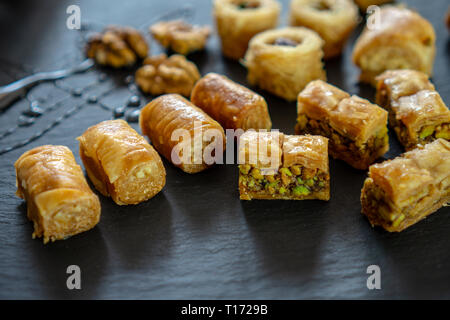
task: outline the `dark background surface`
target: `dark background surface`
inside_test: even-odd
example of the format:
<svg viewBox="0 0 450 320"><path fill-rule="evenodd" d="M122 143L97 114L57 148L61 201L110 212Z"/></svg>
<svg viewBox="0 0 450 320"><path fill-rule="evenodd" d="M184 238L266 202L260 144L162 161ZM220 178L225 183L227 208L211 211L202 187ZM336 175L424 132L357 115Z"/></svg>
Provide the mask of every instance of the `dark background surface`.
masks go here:
<svg viewBox="0 0 450 320"><path fill-rule="evenodd" d="M120 207L101 195L102 219L96 228L67 240L44 245L41 240L31 240L32 224L26 218L26 204L15 196L14 161L29 148L45 144L63 144L71 148L79 162L77 137L89 126L112 117L109 108L123 105L131 93L123 79L133 72L94 69L58 82L39 85L0 116L0 149L7 148L31 137L56 121L56 126L25 147L0 155L0 298L14 299L19 298L148 298L152 299L257 298L277 299L326 298L450 298L450 208L443 208L425 220L399 234L390 234L378 228L372 229L360 212L359 195L366 173L358 171L339 161L330 160L332 197L329 202L311 201L240 201L237 188L238 173L235 165L216 166L196 175L187 175L166 162L167 184L161 193L152 199L137 206ZM190 22L212 24L211 5L207 0L187 1L154 0L144 1L1 1L0 6L0 59L0 85L36 71L57 69L81 61L80 32L66 29L66 7L71 4L80 4L83 22L98 27L105 24L126 24L146 30L146 25L160 19L162 15L191 4L187 11ZM406 1L433 23L437 33L437 53L433 80L445 103L450 101L449 38L443 22L448 1L419 1ZM357 84L358 69L350 62L351 49L360 29L355 31L342 57L326 63L329 82L373 101L374 90ZM212 71L222 73L245 85L246 71L240 64L222 59L216 35L209 40L207 51L188 57L197 63L202 74ZM293 134L296 116L295 105L262 92L269 105L274 128ZM29 126L17 127L21 112L36 100L48 111ZM72 264L80 265L82 272L82 291L66 289L66 267ZM373 264L381 266L382 290L368 290L366 268ZM391 149L385 158L393 158L403 151L391 134ZM76 98L69 93L72 88L84 88L82 97ZM288 1L283 1L282 25L286 23ZM85 101L95 95L101 103L90 104ZM152 43L152 54L161 51L157 43ZM106 74L106 80L98 81L99 74ZM2 134L9 129L12 134Z"/></svg>

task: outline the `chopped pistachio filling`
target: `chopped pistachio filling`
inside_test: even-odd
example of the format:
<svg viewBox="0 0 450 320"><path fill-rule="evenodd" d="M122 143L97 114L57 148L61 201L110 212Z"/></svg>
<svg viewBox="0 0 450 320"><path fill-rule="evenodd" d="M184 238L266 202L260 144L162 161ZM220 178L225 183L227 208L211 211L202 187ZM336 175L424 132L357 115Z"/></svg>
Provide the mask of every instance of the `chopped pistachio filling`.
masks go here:
<svg viewBox="0 0 450 320"><path fill-rule="evenodd" d="M418 134L419 138L419 143L423 142L427 143L439 138L444 138L442 139L450 140L450 126L449 122L444 124L438 125L431 125L425 126L420 130Z"/></svg>
<svg viewBox="0 0 450 320"><path fill-rule="evenodd" d="M253 0L250 0L246 1L237 1L236 6L237 4L238 9L242 10L243 9L255 9L260 7L260 5L259 1Z"/></svg>
<svg viewBox="0 0 450 320"><path fill-rule="evenodd" d="M250 192L262 192L273 195L279 194L281 195L297 197L303 197L322 190L328 185L329 175L317 169L312 169L306 168L296 165L289 167L282 167L275 175L263 175L260 169L257 168L248 164L243 164L238 166L240 171L239 183L247 188Z"/></svg>

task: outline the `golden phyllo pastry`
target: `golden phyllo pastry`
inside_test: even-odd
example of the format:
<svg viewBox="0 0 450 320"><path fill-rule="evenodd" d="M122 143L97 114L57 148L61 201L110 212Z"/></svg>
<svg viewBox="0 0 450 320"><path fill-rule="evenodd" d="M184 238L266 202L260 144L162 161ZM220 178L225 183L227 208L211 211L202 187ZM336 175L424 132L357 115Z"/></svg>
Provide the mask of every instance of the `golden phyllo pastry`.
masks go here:
<svg viewBox="0 0 450 320"><path fill-rule="evenodd" d="M214 0L214 15L219 36L220 36L223 55L229 58L237 60L244 56L251 38L258 33L276 27L281 8L280 4L274 0Z"/></svg>
<svg viewBox="0 0 450 320"><path fill-rule="evenodd" d="M314 31L301 27L290 27L287 28L271 30L263 32L255 36L251 41L245 57L245 64L248 69L248 81L253 85L255 85L287 100L295 100L299 92L311 81L317 79L326 80L326 75L324 70L322 61L323 53L322 49L323 41Z"/></svg>
<svg viewBox="0 0 450 320"><path fill-rule="evenodd" d="M154 99L141 110L139 122L142 132L149 137L153 145L165 158L184 171L188 173L196 173L204 170L215 163L223 157L223 152L226 147L226 141L224 131L220 124L210 117L202 110L181 96L176 94L167 94Z"/></svg>
<svg viewBox="0 0 450 320"><path fill-rule="evenodd" d="M330 193L328 155L328 139L320 136L304 136L284 135L278 132L257 132L250 129L239 138L239 188L241 200L262 199L273 199L296 200L313 199L330 200Z"/></svg>
<svg viewBox="0 0 450 320"><path fill-rule="evenodd" d="M386 70L403 69L411 69L421 71L428 75L432 74L435 52L435 43L436 37L432 24L415 12L406 8L387 5L381 8L375 17L368 17L368 23L355 45L353 52L353 61L361 70L360 81L369 83L376 85L375 77Z"/></svg>
<svg viewBox="0 0 450 320"><path fill-rule="evenodd" d="M355 168L365 170L378 158L384 155L389 149L387 124L388 112L369 101L356 96L351 96L347 93L335 87L320 80L311 82L298 96L298 115L297 124L295 128L296 134L310 134L321 135L329 138L329 152L335 158L343 160Z"/></svg>
<svg viewBox="0 0 450 320"><path fill-rule="evenodd" d="M124 121L120 120L114 120L104 121L89 128L77 139L80 143L80 155L89 177L97 190L106 196L110 196L119 205L137 204L153 197L164 187L166 173L162 161L158 154L148 142Z"/></svg>
<svg viewBox="0 0 450 320"><path fill-rule="evenodd" d="M352 0L292 0L290 11L290 24L293 26L303 26L311 29L317 32L325 42L323 49L325 59L333 57L341 54L343 47L351 33L357 24L359 15L358 9Z"/></svg>
<svg viewBox="0 0 450 320"><path fill-rule="evenodd" d="M369 168L369 176L365 181L361 196L362 213L367 216L372 225L378 225L391 232L399 232L418 222L450 201L450 142L442 139L438 139L431 143L408 152L397 158L373 165Z"/></svg>
<svg viewBox="0 0 450 320"><path fill-rule="evenodd" d="M390 125L395 131L400 141L407 150L415 148L417 144L425 144L433 141L439 137L450 141L450 111L445 104L431 82L429 80L427 75L421 72L412 70L391 70L385 72L376 78L378 81L376 99L377 103L389 111L389 121Z"/></svg>
<svg viewBox="0 0 450 320"><path fill-rule="evenodd" d="M354 0L354 2L358 5L361 10L366 11L368 7L369 7L372 5L377 5L377 6L391 2L393 2L393 0Z"/></svg>
<svg viewBox="0 0 450 320"><path fill-rule="evenodd" d="M44 244L50 241L60 240L91 229L99 222L101 212L99 199L92 191L88 185L81 168L76 162L72 153L66 146L45 145L25 152L15 163L17 183L17 195L27 201L27 215L34 225L33 237L43 237Z"/></svg>
<svg viewBox="0 0 450 320"><path fill-rule="evenodd" d="M271 129L271 122L266 101L263 97L243 86L236 83L224 76L213 73L209 73L197 82L191 94L191 101L217 121L226 129L241 129L245 130L252 129Z"/></svg>

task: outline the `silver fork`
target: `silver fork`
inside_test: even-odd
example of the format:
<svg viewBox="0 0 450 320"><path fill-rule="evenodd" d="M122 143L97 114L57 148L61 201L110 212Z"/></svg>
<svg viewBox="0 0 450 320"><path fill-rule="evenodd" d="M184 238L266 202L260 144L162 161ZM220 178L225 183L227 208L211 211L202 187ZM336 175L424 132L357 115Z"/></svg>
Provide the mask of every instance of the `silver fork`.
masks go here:
<svg viewBox="0 0 450 320"><path fill-rule="evenodd" d="M60 79L76 73L83 72L91 68L94 64L93 60L89 59L85 59L82 63L74 67L66 69L53 71L49 72L40 72L26 77L16 81L4 86L0 87L0 111L6 109L11 103L22 95L26 92L26 90L40 82Z"/></svg>

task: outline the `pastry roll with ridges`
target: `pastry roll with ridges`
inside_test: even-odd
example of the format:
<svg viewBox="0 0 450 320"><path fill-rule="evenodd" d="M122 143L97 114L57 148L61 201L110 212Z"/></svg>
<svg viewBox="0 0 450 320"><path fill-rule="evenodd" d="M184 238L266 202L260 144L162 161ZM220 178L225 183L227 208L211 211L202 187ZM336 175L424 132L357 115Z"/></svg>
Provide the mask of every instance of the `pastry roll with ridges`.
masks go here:
<svg viewBox="0 0 450 320"><path fill-rule="evenodd" d="M166 172L160 157L150 144L124 120L114 120L104 121L89 128L77 139L80 143L80 155L89 177L98 191L106 196L110 196L119 205L137 204L153 197L164 187Z"/></svg>
<svg viewBox="0 0 450 320"><path fill-rule="evenodd" d="M249 89L232 81L226 77L215 73L209 73L197 82L191 94L191 101L217 121L226 129L236 129L240 128L244 130L253 129L265 129L270 130L272 125L265 99Z"/></svg>
<svg viewBox="0 0 450 320"><path fill-rule="evenodd" d="M176 166L188 173L196 173L206 169L213 164L216 156L215 152L224 152L226 145L226 141L224 131L220 124L203 111L181 96L176 94L167 94L154 99L141 110L139 122L143 134L148 136L156 150ZM189 154L183 154L184 149L190 151ZM205 156L215 156L210 159L205 159Z"/></svg>
<svg viewBox="0 0 450 320"><path fill-rule="evenodd" d="M360 81L370 83L375 86L376 82L375 77L386 70L403 69L411 69L421 71L428 75L432 74L435 52L435 41L436 37L432 24L415 12L406 8L388 5L380 8L379 15L379 19L373 21L376 25L366 26L356 43L353 52L353 61L361 70Z"/></svg>
<svg viewBox="0 0 450 320"><path fill-rule="evenodd" d="M325 136L330 139L329 146L329 152L335 158L343 160L355 168L365 170L378 158L385 154L389 149L387 124L388 112L382 108L366 100L356 96L352 96L341 90L320 80L316 80L310 83L298 96L298 113L297 124L295 128L296 134L312 134Z"/></svg>
<svg viewBox="0 0 450 320"><path fill-rule="evenodd" d="M251 38L258 33L276 27L281 8L279 2L274 0L215 0L213 9L217 30L221 40L222 51L225 56L231 59L238 60L244 56Z"/></svg>
<svg viewBox="0 0 450 320"><path fill-rule="evenodd" d="M362 213L367 216L373 226L378 225L391 232L399 232L423 219L443 206L450 201L450 142L442 139L438 139L431 143L408 152L397 158L373 165L369 168L369 176L365 181L361 195Z"/></svg>
<svg viewBox="0 0 450 320"><path fill-rule="evenodd" d="M290 10L290 24L293 26L303 26L311 29L317 32L325 42L323 50L325 59L331 58L340 54L348 38L358 23L358 9L352 0L292 0Z"/></svg>
<svg viewBox="0 0 450 320"><path fill-rule="evenodd" d="M99 199L89 187L81 168L76 162L72 153L66 146L44 145L25 152L15 163L17 186L17 195L27 201L27 218L33 222L34 226L33 238L42 236L44 244L50 241L60 240L91 229L99 222L101 212Z"/></svg>
<svg viewBox="0 0 450 320"><path fill-rule="evenodd" d="M262 199L273 199L296 200L313 199L330 200L330 192L328 156L328 139L320 136L304 136L284 135L277 132L257 132L249 130L240 137L239 152L239 184L240 196L241 200Z"/></svg>
<svg viewBox="0 0 450 320"><path fill-rule="evenodd" d="M431 82L428 80L428 76L422 72L411 70L391 70L385 72L376 78L378 81L376 99L377 103L389 111L389 121L390 125L395 131L400 141L404 146L406 150L410 150L416 147L417 144L425 144L433 141L439 137L450 141L450 111L445 104Z"/></svg>
<svg viewBox="0 0 450 320"><path fill-rule="evenodd" d="M298 94L310 81L318 79L326 80L326 75L323 66L322 60L323 54L322 47L324 42L317 33L309 29L302 27L289 27L287 28L269 30L256 35L250 42L248 50L245 57L245 64L248 69L248 74L247 78L250 84L255 85L287 100L295 100Z"/></svg>
<svg viewBox="0 0 450 320"><path fill-rule="evenodd" d="M354 1L359 7L362 11L366 11L369 6L373 5L377 5L377 6L388 3L393 2L393 0L354 0Z"/></svg>

